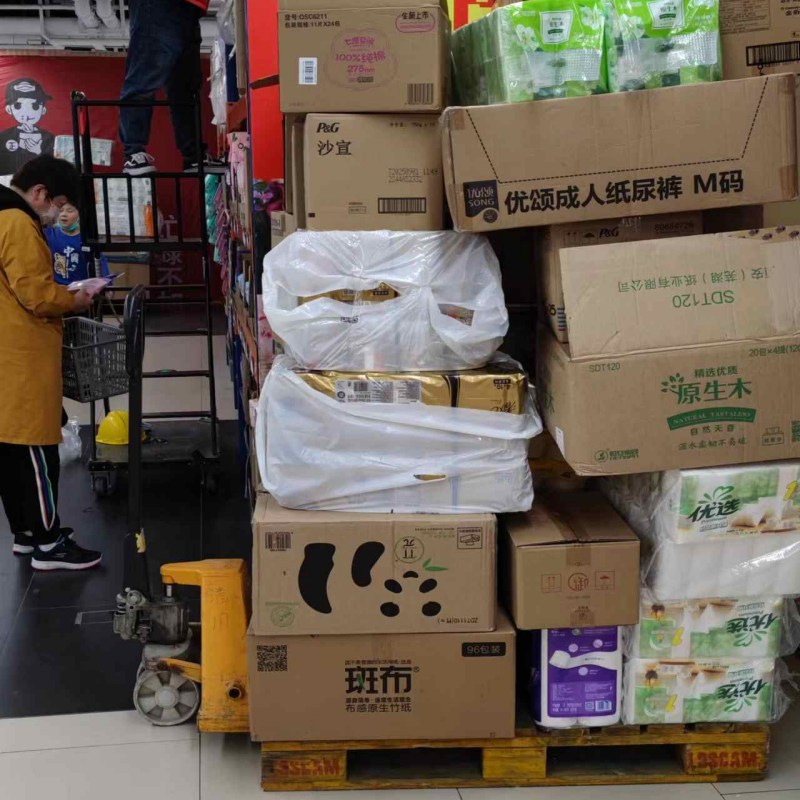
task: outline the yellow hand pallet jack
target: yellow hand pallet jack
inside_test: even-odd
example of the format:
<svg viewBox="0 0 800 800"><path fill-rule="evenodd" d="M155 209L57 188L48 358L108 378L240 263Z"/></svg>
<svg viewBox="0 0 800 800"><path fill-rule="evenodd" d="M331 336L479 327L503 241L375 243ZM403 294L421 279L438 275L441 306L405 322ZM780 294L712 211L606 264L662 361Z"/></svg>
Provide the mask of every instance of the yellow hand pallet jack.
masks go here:
<svg viewBox="0 0 800 800"><path fill-rule="evenodd" d="M207 732L249 732L246 657L246 630L249 617L249 585L247 565L241 559L216 559L163 565L160 570L163 594L156 598L151 591L141 509L141 437L132 433L140 431L142 412L142 368L144 349L144 291L139 286L126 298L124 322L129 390L129 515L124 554L124 591L118 595L113 630L125 640L138 640L145 646L133 693L134 708L147 720L157 726L174 726L188 721L197 713L199 730ZM189 622L189 605L173 592L179 585L200 587L200 624Z"/></svg>

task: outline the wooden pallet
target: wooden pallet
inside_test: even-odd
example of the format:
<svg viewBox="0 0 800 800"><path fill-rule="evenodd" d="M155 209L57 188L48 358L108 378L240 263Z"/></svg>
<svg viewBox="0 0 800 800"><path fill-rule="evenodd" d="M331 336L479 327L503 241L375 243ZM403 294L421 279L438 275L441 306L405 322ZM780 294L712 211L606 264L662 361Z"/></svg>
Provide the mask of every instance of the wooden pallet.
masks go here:
<svg viewBox="0 0 800 800"><path fill-rule="evenodd" d="M757 781L765 777L769 747L769 729L767 725L745 724L620 726L545 732L518 720L516 736L510 739L428 741L410 740L318 742L262 742L262 788L266 791L534 786L715 782L720 780Z"/></svg>

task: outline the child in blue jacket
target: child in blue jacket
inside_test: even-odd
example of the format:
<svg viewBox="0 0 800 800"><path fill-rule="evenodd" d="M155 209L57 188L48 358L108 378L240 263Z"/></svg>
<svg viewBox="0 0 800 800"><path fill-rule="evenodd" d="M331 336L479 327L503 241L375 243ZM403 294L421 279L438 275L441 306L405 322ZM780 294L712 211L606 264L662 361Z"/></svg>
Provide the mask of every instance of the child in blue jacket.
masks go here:
<svg viewBox="0 0 800 800"><path fill-rule="evenodd" d="M78 208L67 202L61 209L55 226L44 231L52 253L54 276L57 283L67 286L75 281L84 280L90 277L95 277L93 265L88 255L81 250L82 244L79 213ZM108 277L109 273L107 260L101 255L101 277Z"/></svg>

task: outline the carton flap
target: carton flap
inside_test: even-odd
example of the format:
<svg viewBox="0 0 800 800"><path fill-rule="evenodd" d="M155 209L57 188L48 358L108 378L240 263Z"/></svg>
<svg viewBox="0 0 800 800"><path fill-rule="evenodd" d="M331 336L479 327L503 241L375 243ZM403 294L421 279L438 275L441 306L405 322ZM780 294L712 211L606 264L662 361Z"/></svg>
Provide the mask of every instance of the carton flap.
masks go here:
<svg viewBox="0 0 800 800"><path fill-rule="evenodd" d="M434 0L369 0L365 3L360 3L356 0L279 0L278 11L329 10L367 10L379 8L394 8L401 9L427 7L439 7L448 14L446 2Z"/></svg>
<svg viewBox="0 0 800 800"><path fill-rule="evenodd" d="M538 497L535 507L528 513L510 515L507 519L507 529L515 547L522 548L549 545L636 541L636 535L599 492L567 492L562 494L553 494L541 501Z"/></svg>

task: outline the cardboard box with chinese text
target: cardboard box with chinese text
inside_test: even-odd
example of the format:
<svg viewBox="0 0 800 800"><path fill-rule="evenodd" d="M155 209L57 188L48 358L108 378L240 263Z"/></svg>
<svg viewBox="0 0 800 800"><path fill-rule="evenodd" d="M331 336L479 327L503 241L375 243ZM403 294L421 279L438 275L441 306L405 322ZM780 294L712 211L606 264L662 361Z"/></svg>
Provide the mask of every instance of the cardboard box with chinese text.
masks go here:
<svg viewBox="0 0 800 800"><path fill-rule="evenodd" d="M541 328L538 335L537 387L543 419L569 464L581 475L609 475L735 464L800 457L800 335L658 350L615 356L571 358L568 345L558 342L549 330Z"/></svg>
<svg viewBox="0 0 800 800"><path fill-rule="evenodd" d="M531 512L503 516L501 581L502 593L516 627L521 630L574 627L635 625L639 618L639 539L603 496L595 492L576 491L564 494L553 494L537 500Z"/></svg>
<svg viewBox="0 0 800 800"><path fill-rule="evenodd" d="M305 124L304 159L306 225L309 230L441 230L443 225L443 189L440 133L437 118L430 115L398 115L308 114Z"/></svg>
<svg viewBox="0 0 800 800"><path fill-rule="evenodd" d="M776 76L537 102L447 109L443 117L445 179L448 203L457 230L482 231L628 216L681 212L794 199L797 193L794 75Z"/></svg>
<svg viewBox="0 0 800 800"><path fill-rule="evenodd" d="M370 0L366 4L349 0L279 0L278 31L281 111L298 113L317 112L440 112L447 103L450 25L446 5L428 0Z"/></svg>
<svg viewBox="0 0 800 800"><path fill-rule="evenodd" d="M317 636L258 636L249 631L247 638L250 715L250 731L254 741L330 741L353 740L511 738L515 731L515 631L507 617L500 611L494 631L486 633L454 633Z"/></svg>
<svg viewBox="0 0 800 800"><path fill-rule="evenodd" d="M490 630L494 624L496 605L496 519L492 514L435 515L317 512L284 509L272 496L260 496L253 517L253 608L251 627L255 633L269 635L401 633Z"/></svg>
<svg viewBox="0 0 800 800"><path fill-rule="evenodd" d="M297 230L296 220L293 215L286 211L270 211L271 235L271 249L273 249L289 235Z"/></svg>
<svg viewBox="0 0 800 800"><path fill-rule="evenodd" d="M628 353L653 349L800 334L800 226L774 230L767 229L563 249L560 253L560 268L571 356L575 358Z"/></svg>

